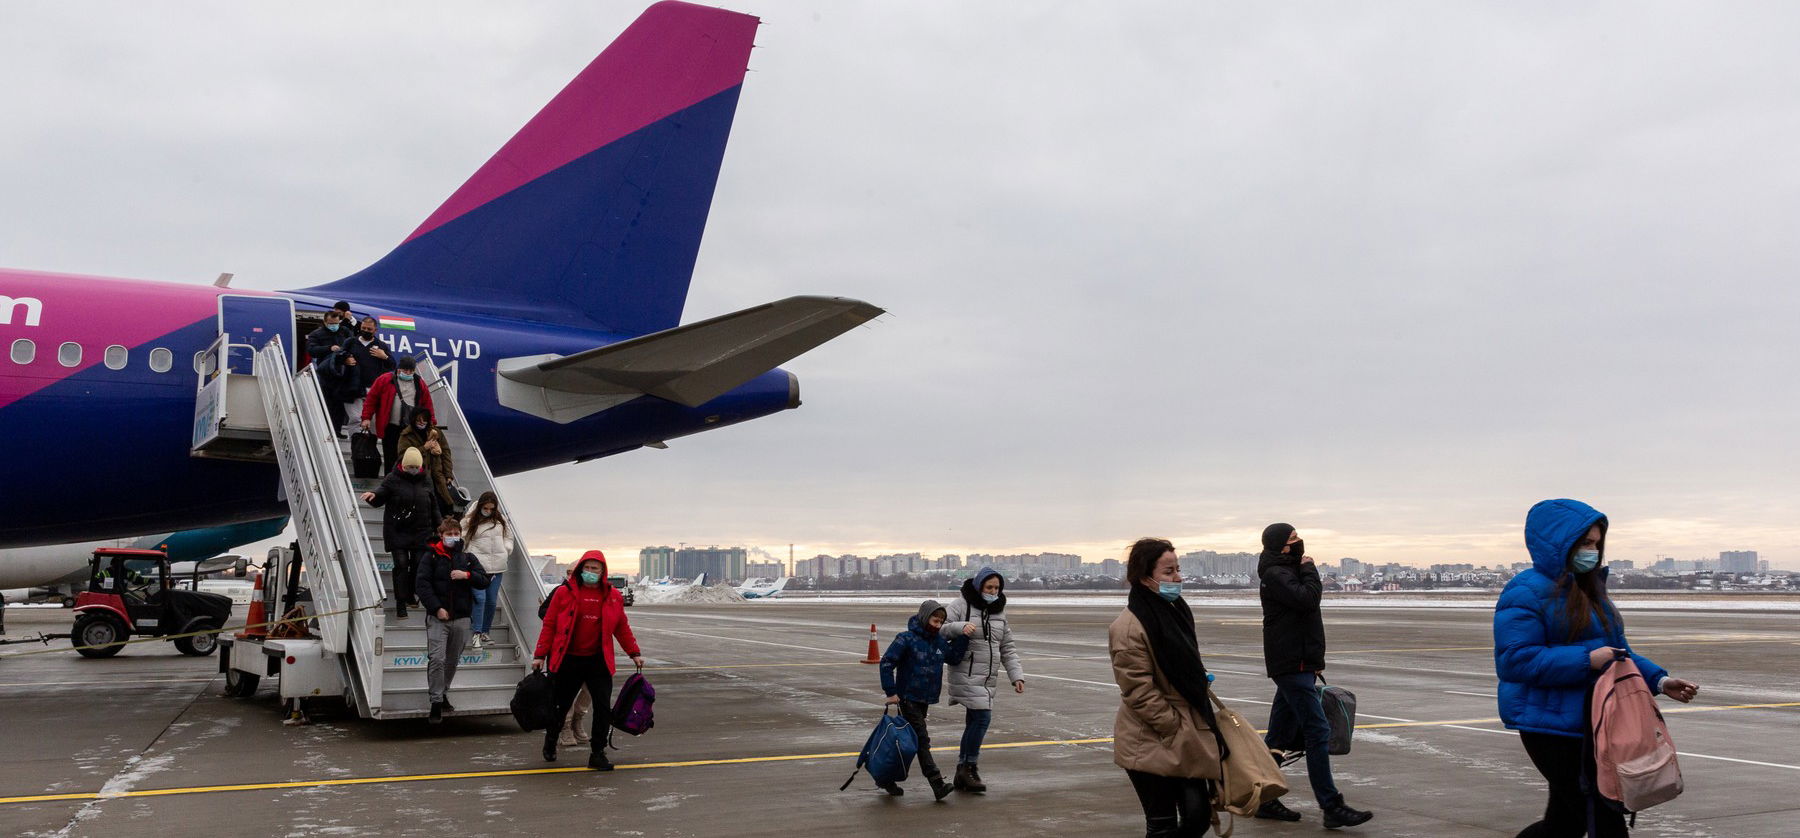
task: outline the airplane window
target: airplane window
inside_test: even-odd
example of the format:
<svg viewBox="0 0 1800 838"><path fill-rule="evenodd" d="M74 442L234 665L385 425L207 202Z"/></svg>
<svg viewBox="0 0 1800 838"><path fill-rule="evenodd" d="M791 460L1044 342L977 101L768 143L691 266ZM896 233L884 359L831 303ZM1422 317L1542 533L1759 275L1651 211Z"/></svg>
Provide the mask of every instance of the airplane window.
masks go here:
<svg viewBox="0 0 1800 838"><path fill-rule="evenodd" d="M195 353L193 360L193 367L196 374L205 375L208 357L208 353L204 350Z"/></svg>
<svg viewBox="0 0 1800 838"><path fill-rule="evenodd" d="M114 370L123 369L128 363L128 350L120 345L111 345L105 350L104 361L106 368Z"/></svg>
<svg viewBox="0 0 1800 838"><path fill-rule="evenodd" d="M170 350L158 347L152 350L149 357L149 363L152 370L159 373L168 372L172 366L172 354Z"/></svg>
<svg viewBox="0 0 1800 838"><path fill-rule="evenodd" d="M35 358L35 346L32 340L26 339L19 339L12 342L10 354L12 362L23 365L30 364Z"/></svg>
<svg viewBox="0 0 1800 838"><path fill-rule="evenodd" d="M65 342L59 347L58 360L61 365L67 367L73 367L81 364L82 350L80 344L73 342Z"/></svg>

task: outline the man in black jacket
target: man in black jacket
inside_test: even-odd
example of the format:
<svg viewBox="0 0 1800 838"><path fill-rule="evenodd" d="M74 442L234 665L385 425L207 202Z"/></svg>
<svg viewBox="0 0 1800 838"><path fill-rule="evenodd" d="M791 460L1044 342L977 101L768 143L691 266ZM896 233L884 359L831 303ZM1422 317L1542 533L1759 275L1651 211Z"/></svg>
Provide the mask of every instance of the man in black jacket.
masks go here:
<svg viewBox="0 0 1800 838"><path fill-rule="evenodd" d="M363 318L346 347L346 374L340 396L346 405L347 416L352 424L361 416L363 399L369 387L380 374L393 371L396 363L378 336L378 320L373 316Z"/></svg>
<svg viewBox="0 0 1800 838"><path fill-rule="evenodd" d="M441 722L443 711L454 709L448 700L447 691L454 678L458 661L470 637L474 589L489 587L489 578L477 559L466 554L462 542L460 525L455 517L446 517L440 524L437 535L428 542L417 569L417 595L425 611L428 659L427 671L430 705L429 721L434 724Z"/></svg>
<svg viewBox="0 0 1800 838"><path fill-rule="evenodd" d="M1323 813L1324 826L1329 829L1362 824L1372 817L1370 812L1349 808L1332 780L1328 749L1330 729L1317 688L1317 676L1325 667L1326 644L1320 609L1322 583L1312 558L1304 554L1304 544L1294 527L1283 522L1267 526L1262 535L1263 549L1258 563L1266 671L1278 689L1270 712L1269 731L1265 739L1272 749L1285 749L1297 741L1303 742L1309 781ZM1300 815L1274 799L1260 807L1256 817L1292 821L1300 821Z"/></svg>

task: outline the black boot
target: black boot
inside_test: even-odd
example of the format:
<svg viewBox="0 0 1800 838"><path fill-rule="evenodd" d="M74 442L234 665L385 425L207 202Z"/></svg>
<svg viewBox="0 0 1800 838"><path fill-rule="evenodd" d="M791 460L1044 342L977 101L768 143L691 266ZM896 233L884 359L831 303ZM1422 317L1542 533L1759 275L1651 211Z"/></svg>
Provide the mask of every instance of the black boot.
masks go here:
<svg viewBox="0 0 1800 838"><path fill-rule="evenodd" d="M1303 818L1299 813L1292 810L1287 807L1277 799L1266 802L1260 806L1255 815L1256 818L1295 822L1299 821Z"/></svg>
<svg viewBox="0 0 1800 838"><path fill-rule="evenodd" d="M543 745L543 756L546 761L554 762L557 758L558 735L559 731L551 729L545 739Z"/></svg>
<svg viewBox="0 0 1800 838"><path fill-rule="evenodd" d="M588 768L601 771L614 771L614 767L603 750L595 750L591 755L588 761Z"/></svg>
<svg viewBox="0 0 1800 838"><path fill-rule="evenodd" d="M434 725L442 723L443 717L444 703L440 701L431 703L428 716L429 723Z"/></svg>
<svg viewBox="0 0 1800 838"><path fill-rule="evenodd" d="M904 789L895 783L891 782L877 783L877 786L892 796L904 796Z"/></svg>
<svg viewBox="0 0 1800 838"><path fill-rule="evenodd" d="M957 765L954 781L954 786L957 790L977 794L985 793L987 788L979 776L975 764L966 763Z"/></svg>
<svg viewBox="0 0 1800 838"><path fill-rule="evenodd" d="M1353 809L1341 800L1334 805L1323 808L1323 824L1326 829L1336 829L1342 827L1359 825L1366 822L1372 818L1372 812Z"/></svg>
<svg viewBox="0 0 1800 838"><path fill-rule="evenodd" d="M952 784L940 776L932 776L927 778L932 790L935 800L941 800L952 792L954 788Z"/></svg>
<svg viewBox="0 0 1800 838"><path fill-rule="evenodd" d="M1180 834L1180 829L1177 817L1173 816L1146 818L1146 838L1174 838Z"/></svg>

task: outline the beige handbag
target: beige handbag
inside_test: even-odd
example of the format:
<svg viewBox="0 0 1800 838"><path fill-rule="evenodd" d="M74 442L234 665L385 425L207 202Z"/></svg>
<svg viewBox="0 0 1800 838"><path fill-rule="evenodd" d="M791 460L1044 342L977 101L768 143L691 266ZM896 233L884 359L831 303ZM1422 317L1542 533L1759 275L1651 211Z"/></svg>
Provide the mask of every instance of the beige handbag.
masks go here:
<svg viewBox="0 0 1800 838"><path fill-rule="evenodd" d="M1286 780L1263 738L1243 717L1226 706L1208 691L1215 708L1216 724L1221 738L1229 750L1229 755L1221 761L1222 779L1219 783L1213 814L1213 827L1220 838L1229 838L1231 826L1221 828L1219 824L1219 809L1226 810L1236 816L1252 817L1263 803L1277 799L1289 791Z"/></svg>

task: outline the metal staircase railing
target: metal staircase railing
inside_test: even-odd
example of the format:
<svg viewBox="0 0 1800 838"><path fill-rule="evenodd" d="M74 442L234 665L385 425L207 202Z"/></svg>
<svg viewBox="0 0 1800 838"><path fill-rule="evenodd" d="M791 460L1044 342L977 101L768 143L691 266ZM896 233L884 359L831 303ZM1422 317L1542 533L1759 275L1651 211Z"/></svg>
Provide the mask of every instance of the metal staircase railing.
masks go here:
<svg viewBox="0 0 1800 838"><path fill-rule="evenodd" d="M296 374L289 369L287 356L277 336L255 354L255 369L292 519L299 535L315 611L325 649L339 655L354 704L362 717L380 716L382 699L383 604L386 598L370 544L358 514L357 501L314 370L310 365Z"/></svg>
<svg viewBox="0 0 1800 838"><path fill-rule="evenodd" d="M457 484L469 492L471 503L478 501L484 491L494 491L513 541L503 578L500 606L512 626L512 642L518 647L519 661L530 661L542 623L537 609L549 591L530 562L525 541L517 524L517 519L507 507L494 482L494 478L450 386L428 355L416 358L420 378L431 389L436 423L443 427L453 446L459 441L465 443L473 456L455 461Z"/></svg>

